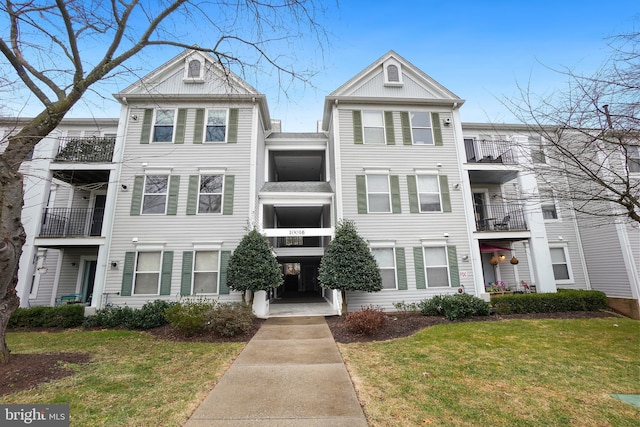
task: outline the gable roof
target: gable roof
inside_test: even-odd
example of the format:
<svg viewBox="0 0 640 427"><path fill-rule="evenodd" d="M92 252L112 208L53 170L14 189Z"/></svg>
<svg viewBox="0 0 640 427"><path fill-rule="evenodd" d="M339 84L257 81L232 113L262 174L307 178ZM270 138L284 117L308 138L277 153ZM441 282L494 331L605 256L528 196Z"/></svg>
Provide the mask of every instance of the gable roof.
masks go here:
<svg viewBox="0 0 640 427"><path fill-rule="evenodd" d="M330 119L331 105L341 102L391 104L414 105L437 105L458 107L464 103L462 99L395 52L391 50L348 81L335 90L325 98L323 125ZM385 81L385 64L398 64L401 71L401 83L391 84Z"/></svg>
<svg viewBox="0 0 640 427"><path fill-rule="evenodd" d="M192 49L187 49L132 84L120 92L113 95L119 102L125 105L131 101L143 101L154 100L159 103L169 101L251 101L259 104L265 128L270 128L271 121L265 95L259 92L249 84L223 65L214 57L208 53ZM187 62L192 58L202 61L203 71L202 78L194 79L185 78L185 69Z"/></svg>

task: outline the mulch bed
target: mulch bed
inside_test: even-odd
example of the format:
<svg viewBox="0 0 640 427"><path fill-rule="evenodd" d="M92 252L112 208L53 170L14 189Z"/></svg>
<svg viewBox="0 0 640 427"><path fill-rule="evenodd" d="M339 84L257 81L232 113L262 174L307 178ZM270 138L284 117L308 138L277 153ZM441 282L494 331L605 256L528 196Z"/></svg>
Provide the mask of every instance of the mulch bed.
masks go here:
<svg viewBox="0 0 640 427"><path fill-rule="evenodd" d="M43 383L69 376L75 372L68 364L82 364L91 362L91 355L84 353L41 353L39 354L12 354L10 362L6 364L0 364L0 396L33 388ZM379 341L408 336L422 329L435 325L453 323L442 317L431 317L413 313L386 314L387 320L384 326L374 335L361 335L350 332L343 325L343 318L335 316L325 318L336 342L345 343ZM249 333L231 338L221 337L214 334L205 334L186 337L168 325L146 331L159 339L180 342L246 342L252 338L265 320L255 319L253 328ZM566 312L564 313L539 313L535 314L476 317L461 320L457 322L482 321L497 321L511 319L537 319L542 318L563 319L596 318L618 316L613 312ZM53 332L58 332L62 329L52 329Z"/></svg>

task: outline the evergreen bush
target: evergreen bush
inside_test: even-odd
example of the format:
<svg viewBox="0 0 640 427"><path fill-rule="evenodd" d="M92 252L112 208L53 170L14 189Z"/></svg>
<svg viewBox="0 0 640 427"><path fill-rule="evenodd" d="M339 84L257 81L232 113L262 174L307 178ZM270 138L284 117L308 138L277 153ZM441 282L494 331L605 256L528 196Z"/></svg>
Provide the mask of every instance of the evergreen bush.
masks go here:
<svg viewBox="0 0 640 427"><path fill-rule="evenodd" d="M55 328L69 328L81 326L84 320L84 306L77 304L70 304L57 307L39 306L24 308L19 308L14 311L11 316L8 323L8 328L36 328L40 327Z"/></svg>
<svg viewBox="0 0 640 427"><path fill-rule="evenodd" d="M607 308L607 295L600 291L588 290L560 290L556 293L519 294L495 296L491 298L491 305L496 314L516 314L539 313L561 312L574 311L597 311Z"/></svg>
<svg viewBox="0 0 640 427"><path fill-rule="evenodd" d="M426 316L444 316L449 320L455 320L468 317L477 316L485 316L490 314L490 308L488 303L481 299L469 294L464 293L460 294L444 295L435 296L429 299L423 300L417 304L422 314Z"/></svg>

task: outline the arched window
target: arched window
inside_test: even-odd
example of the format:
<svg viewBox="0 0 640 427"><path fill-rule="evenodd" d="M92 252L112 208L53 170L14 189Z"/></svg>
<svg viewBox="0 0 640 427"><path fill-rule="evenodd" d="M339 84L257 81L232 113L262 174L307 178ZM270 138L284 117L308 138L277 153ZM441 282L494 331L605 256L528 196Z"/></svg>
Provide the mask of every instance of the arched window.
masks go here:
<svg viewBox="0 0 640 427"><path fill-rule="evenodd" d="M187 77L190 78L200 78L201 76L201 62L198 60L194 59L194 60L189 61L188 66Z"/></svg>
<svg viewBox="0 0 640 427"><path fill-rule="evenodd" d="M389 82L398 82L400 81L399 76L398 67L395 65L388 65L387 68L387 78Z"/></svg>

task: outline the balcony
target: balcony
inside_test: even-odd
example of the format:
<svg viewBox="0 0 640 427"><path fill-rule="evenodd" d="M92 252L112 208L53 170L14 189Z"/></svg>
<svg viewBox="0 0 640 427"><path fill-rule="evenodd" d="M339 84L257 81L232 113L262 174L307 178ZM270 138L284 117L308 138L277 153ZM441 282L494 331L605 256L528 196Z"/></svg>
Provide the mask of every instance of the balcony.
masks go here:
<svg viewBox="0 0 640 427"><path fill-rule="evenodd" d="M516 164L516 160L511 147L513 143L509 141L477 140L472 139L464 139L465 146L466 160L470 163L483 163L506 164Z"/></svg>
<svg viewBox="0 0 640 427"><path fill-rule="evenodd" d="M60 138L58 152L55 158L56 162L98 163L112 162L112 160L115 143L115 137L88 137L86 138L76 137L70 138Z"/></svg>
<svg viewBox="0 0 640 427"><path fill-rule="evenodd" d="M100 236L101 232L104 214L104 208L45 208L39 237L85 237Z"/></svg>
<svg viewBox="0 0 640 427"><path fill-rule="evenodd" d="M481 232L508 231L524 231L528 230L524 215L523 205L519 204L508 203L506 204L491 204L482 206L476 205L476 230Z"/></svg>

